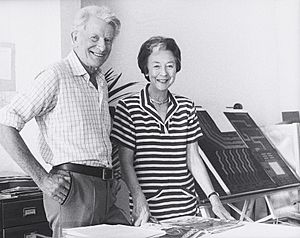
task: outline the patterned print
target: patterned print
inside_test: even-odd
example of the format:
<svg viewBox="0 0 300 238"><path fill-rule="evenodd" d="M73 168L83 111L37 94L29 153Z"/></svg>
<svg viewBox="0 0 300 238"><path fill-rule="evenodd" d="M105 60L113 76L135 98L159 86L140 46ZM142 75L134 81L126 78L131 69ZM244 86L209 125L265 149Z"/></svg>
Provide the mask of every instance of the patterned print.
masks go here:
<svg viewBox="0 0 300 238"><path fill-rule="evenodd" d="M42 157L48 163L52 165L57 165L62 163L71 162L95 166L104 166L111 167L111 144L109 138L111 126L111 121L108 109L108 98L107 85L104 76L99 72L96 77L98 85L98 91L89 80L89 75L81 64L75 53L71 52L67 58L43 71L37 76L30 91L18 94L11 103L0 111L0 123L6 125L11 126L20 131L28 121L35 117L41 133L39 137L39 146Z"/></svg>
<svg viewBox="0 0 300 238"><path fill-rule="evenodd" d="M112 135L112 139L118 143L135 151L134 164L134 168L140 185L145 195L149 205L151 214L159 220L174 217L185 215L192 215L196 214L197 208L197 202L194 185L194 180L192 175L188 169L186 157L187 153L187 144L197 141L202 134L195 111L193 103L185 97L174 95L169 92L169 96L170 100L166 120L163 122L157 113L154 106L150 101L147 86L140 93L122 100L118 103L115 114ZM132 209L132 199L130 199L130 205Z"/></svg>

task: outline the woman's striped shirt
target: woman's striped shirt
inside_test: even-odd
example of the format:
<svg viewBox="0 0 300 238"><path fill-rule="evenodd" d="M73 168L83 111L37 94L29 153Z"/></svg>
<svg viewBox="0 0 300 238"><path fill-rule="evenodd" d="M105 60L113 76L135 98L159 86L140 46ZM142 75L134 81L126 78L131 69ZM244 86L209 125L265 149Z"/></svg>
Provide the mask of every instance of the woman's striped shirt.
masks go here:
<svg viewBox="0 0 300 238"><path fill-rule="evenodd" d="M197 203L194 185L194 179L187 166L187 144L197 141L202 134L196 114L194 105L190 100L184 97L168 93L170 99L167 113L165 121L163 123L154 106L150 101L147 86L140 93L129 97L119 101L115 111L113 127L111 136L115 142L133 150L135 152L133 164L140 185L149 205L151 214L160 220L185 215L192 215L196 214L197 208ZM132 199L130 199L130 205L132 209Z"/></svg>

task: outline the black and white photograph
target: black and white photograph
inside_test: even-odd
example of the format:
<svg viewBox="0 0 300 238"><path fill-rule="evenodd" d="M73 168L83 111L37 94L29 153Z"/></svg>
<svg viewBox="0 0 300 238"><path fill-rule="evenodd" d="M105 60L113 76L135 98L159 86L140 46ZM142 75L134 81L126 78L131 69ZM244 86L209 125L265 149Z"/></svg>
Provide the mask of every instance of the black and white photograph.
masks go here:
<svg viewBox="0 0 300 238"><path fill-rule="evenodd" d="M300 238L300 0L0 0L0 238L172 238L253 238Z"/></svg>

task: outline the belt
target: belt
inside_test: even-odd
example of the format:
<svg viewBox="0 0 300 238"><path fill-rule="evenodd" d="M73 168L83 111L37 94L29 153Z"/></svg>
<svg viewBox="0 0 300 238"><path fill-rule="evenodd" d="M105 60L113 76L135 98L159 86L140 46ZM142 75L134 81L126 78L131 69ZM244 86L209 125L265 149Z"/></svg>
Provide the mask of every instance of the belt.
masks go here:
<svg viewBox="0 0 300 238"><path fill-rule="evenodd" d="M70 171L86 175L91 176L99 177L103 179L104 180L108 180L113 179L113 170L109 168L99 167L90 166L79 164L69 163L65 163L53 167L53 169L56 169Z"/></svg>

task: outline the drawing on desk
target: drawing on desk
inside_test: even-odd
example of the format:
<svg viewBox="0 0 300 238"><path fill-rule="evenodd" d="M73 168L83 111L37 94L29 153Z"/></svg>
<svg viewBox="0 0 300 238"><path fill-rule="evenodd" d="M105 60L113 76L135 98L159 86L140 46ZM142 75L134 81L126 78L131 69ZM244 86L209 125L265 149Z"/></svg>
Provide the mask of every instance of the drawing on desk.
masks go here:
<svg viewBox="0 0 300 238"><path fill-rule="evenodd" d="M221 196L248 193L254 191L272 190L281 186L286 186L300 184L299 180L295 176L276 150L268 141L258 127L247 113L240 114L236 113L224 113L236 130L231 132L221 132L216 125L208 113L202 109L197 109L197 114L204 136L198 142L199 146L203 152L202 156L208 169L209 176L215 189ZM207 198L201 188L196 183L196 190L200 200Z"/></svg>
<svg viewBox="0 0 300 238"><path fill-rule="evenodd" d="M216 219L212 218L205 218L194 216L184 216L179 218L174 218L162 221L162 230L167 233L160 238L180 238L184 237L189 238L200 237L204 235L211 234L219 233L228 230L236 228L245 225L239 221L233 220L234 221Z"/></svg>
<svg viewBox="0 0 300 238"><path fill-rule="evenodd" d="M275 185L269 178L261 166L253 159L249 149L240 137L235 131L229 132L221 132L207 112L204 110L197 110L197 113L204 136L197 142L204 153L206 165L211 165L215 171L212 176L212 172L209 172L214 188L221 196L246 192L260 189L271 188L275 186ZM200 194L200 199L206 197L201 196L202 192L198 186L196 186L197 193ZM215 177L219 177L218 182L222 184L220 190L220 185L216 185Z"/></svg>
<svg viewBox="0 0 300 238"><path fill-rule="evenodd" d="M225 115L236 130L239 134L245 143L249 148L254 158L262 167L266 172L269 177L276 185L276 187L297 184L299 184L299 180L293 172L289 167L282 156L271 143L256 124L249 114L245 112L238 112L234 113L225 112Z"/></svg>

